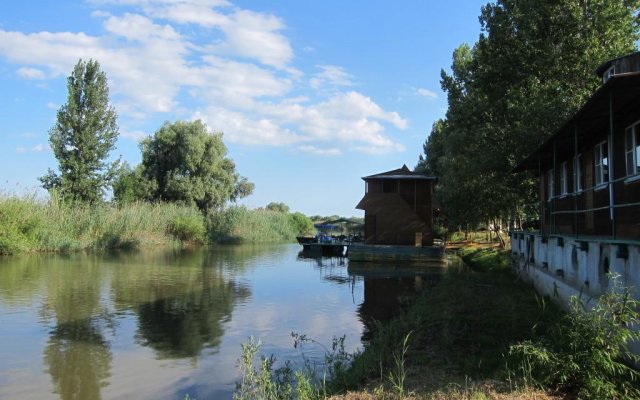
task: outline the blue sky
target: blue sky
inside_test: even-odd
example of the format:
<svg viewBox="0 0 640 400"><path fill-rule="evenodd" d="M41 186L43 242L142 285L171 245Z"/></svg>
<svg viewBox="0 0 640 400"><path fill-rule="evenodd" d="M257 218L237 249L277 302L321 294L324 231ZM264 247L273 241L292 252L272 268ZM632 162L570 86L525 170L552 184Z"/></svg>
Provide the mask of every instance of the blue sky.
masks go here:
<svg viewBox="0 0 640 400"><path fill-rule="evenodd" d="M414 167L433 122L445 114L446 98L439 85L440 68L450 69L452 51L463 42L475 43L480 32L478 17L483 0L443 1L422 0L390 1L324 1L128 0L29 0L2 0L0 4L0 190L6 193L40 193L37 178L58 165L48 145L48 132L55 122L56 111L66 100L66 79L78 59L98 59L109 80L111 103L117 110L120 135L113 155L134 165L140 162L139 139L152 134L166 121L203 119L211 130L220 131L240 174L256 184L254 195L240 201L252 209L276 200L308 215L362 215L354 208L365 190L361 177L406 165Z"/></svg>

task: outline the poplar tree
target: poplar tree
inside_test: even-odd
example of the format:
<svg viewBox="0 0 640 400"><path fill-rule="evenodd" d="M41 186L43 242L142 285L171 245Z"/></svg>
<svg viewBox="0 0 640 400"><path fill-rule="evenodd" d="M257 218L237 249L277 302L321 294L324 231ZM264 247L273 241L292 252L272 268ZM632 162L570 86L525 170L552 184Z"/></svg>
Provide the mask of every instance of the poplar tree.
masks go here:
<svg viewBox="0 0 640 400"><path fill-rule="evenodd" d="M536 181L526 174L516 175L511 171L525 157L533 151L578 109L602 83L593 72L603 62L635 51L639 33L640 2L633 0L497 0L482 7L480 18L482 32L474 46L463 44L454 51L451 72L442 72L441 84L448 97L448 108L445 120L435 125L423 147L424 153L417 167L437 173L440 179L438 193L450 221L460 224L524 216L536 217Z"/></svg>
<svg viewBox="0 0 640 400"><path fill-rule="evenodd" d="M106 160L110 152L115 146L118 133L115 110L109 104L109 92L105 73L101 71L98 61L90 60L86 62L79 59L67 81L68 96L66 103L58 110L56 123L51 129L49 142L59 165L59 173L49 169L47 174L39 179L46 190L58 192L67 201L76 201L88 203L96 203L102 201L105 187L109 184L118 162L108 163Z"/></svg>

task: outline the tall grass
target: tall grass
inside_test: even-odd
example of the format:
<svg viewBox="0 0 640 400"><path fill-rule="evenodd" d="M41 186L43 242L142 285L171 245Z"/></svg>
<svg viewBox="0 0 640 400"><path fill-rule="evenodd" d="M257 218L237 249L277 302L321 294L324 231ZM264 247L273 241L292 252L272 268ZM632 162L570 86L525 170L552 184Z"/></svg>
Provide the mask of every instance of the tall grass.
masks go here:
<svg viewBox="0 0 640 400"><path fill-rule="evenodd" d="M293 241L298 234L294 214L262 209L250 210L242 206L234 206L222 211L215 212L209 215L207 222L210 240L214 242L231 243L242 243L246 242L255 243L280 242Z"/></svg>
<svg viewBox="0 0 640 400"><path fill-rule="evenodd" d="M249 210L244 207L235 206L224 210L210 212L206 217L196 208L168 203L153 204L142 202L121 205L105 204L99 205L69 204L54 196L47 201L38 199L33 196L22 196L4 195L0 193L0 254L13 254L38 251L70 251L87 249L134 248L141 246L182 242L195 243L256 243L293 241L303 228L312 223L302 215L266 210Z"/></svg>
<svg viewBox="0 0 640 400"><path fill-rule="evenodd" d="M202 242L205 237L204 219L196 208L166 204L135 203L120 207L106 204L90 206L81 204L68 205L54 196L48 201L39 200L33 197L0 196L0 254L13 254L36 251L69 251L85 249L130 248L153 244L163 244L179 241L189 241Z"/></svg>

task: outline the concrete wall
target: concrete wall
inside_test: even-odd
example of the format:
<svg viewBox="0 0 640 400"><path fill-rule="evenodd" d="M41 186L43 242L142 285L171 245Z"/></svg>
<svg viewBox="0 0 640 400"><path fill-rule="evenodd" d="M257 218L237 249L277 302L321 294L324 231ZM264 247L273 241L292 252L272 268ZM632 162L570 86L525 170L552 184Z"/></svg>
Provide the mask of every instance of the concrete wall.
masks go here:
<svg viewBox="0 0 640 400"><path fill-rule="evenodd" d="M620 286L630 288L636 299L640 299L640 245L631 243L600 241L595 239L554 236L544 237L537 233L521 232L511 232L511 252L513 268L523 279L532 283L539 294L548 295L566 309L568 309L571 297L575 296L582 299L585 304L592 307L596 302L598 296L611 291L614 286L610 275L617 275ZM636 354L640 354L640 343L632 343L629 348Z"/></svg>

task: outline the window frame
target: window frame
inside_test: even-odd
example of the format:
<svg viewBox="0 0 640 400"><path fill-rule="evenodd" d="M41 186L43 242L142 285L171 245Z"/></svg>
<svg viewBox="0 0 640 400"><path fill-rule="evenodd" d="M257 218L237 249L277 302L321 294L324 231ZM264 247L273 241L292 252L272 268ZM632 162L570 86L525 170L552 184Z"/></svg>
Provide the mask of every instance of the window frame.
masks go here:
<svg viewBox="0 0 640 400"><path fill-rule="evenodd" d="M615 64L614 64L607 68L603 74L603 83L606 83L610 78L616 74L616 71Z"/></svg>
<svg viewBox="0 0 640 400"><path fill-rule="evenodd" d="M561 163L560 174L560 196L564 196L568 195L569 191L568 190L569 185L568 182L568 165L567 161L565 161Z"/></svg>
<svg viewBox="0 0 640 400"><path fill-rule="evenodd" d="M607 144L609 143L605 140L595 145L594 150L594 168L595 188L601 188L605 186L609 183L609 157ZM604 158L602 154L606 154Z"/></svg>
<svg viewBox="0 0 640 400"><path fill-rule="evenodd" d="M582 154L580 153L573 157L573 170L572 174L573 178L573 189L574 193L579 193L584 190L582 180L583 176L582 169Z"/></svg>
<svg viewBox="0 0 640 400"><path fill-rule="evenodd" d="M631 177L640 174L640 121L638 121L633 124L625 128L625 166L626 176ZM631 157L631 164L629 161L629 157Z"/></svg>

